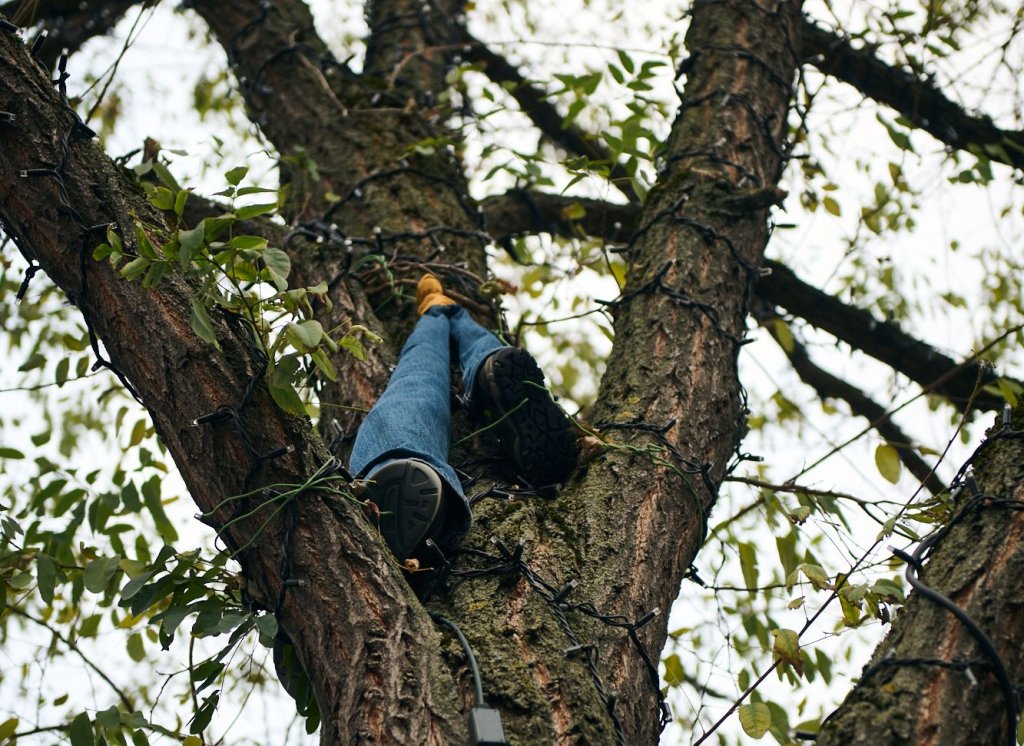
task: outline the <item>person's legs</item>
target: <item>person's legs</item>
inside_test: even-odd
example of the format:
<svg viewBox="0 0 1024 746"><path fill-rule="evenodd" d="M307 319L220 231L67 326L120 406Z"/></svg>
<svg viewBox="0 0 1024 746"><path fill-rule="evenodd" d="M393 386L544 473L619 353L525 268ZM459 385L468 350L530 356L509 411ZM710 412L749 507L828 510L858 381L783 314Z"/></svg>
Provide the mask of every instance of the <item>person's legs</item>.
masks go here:
<svg viewBox="0 0 1024 746"><path fill-rule="evenodd" d="M414 456L423 460L439 471L450 468L446 462L450 433L449 320L434 312L420 318L413 332L406 341L386 389L362 423L357 434L350 460L352 474L362 475L389 455Z"/></svg>
<svg viewBox="0 0 1024 746"><path fill-rule="evenodd" d="M408 537L416 538L416 523L433 523L432 502L441 500L432 496L433 491L440 490L439 476L452 498L445 509L452 511L451 525L458 530L468 530L470 522L469 507L456 474L447 461L450 438L450 321L441 311L431 311L422 316L404 346L387 388L360 426L350 459L350 472L371 482L371 496L387 515L382 518L382 530L397 555L407 554L415 546L406 546Z"/></svg>
<svg viewBox="0 0 1024 746"><path fill-rule="evenodd" d="M485 359L500 349L508 347L492 333L485 329L473 319L465 309L455 306L448 312L451 328L451 334L456 343L466 392L472 398L474 381L479 370Z"/></svg>

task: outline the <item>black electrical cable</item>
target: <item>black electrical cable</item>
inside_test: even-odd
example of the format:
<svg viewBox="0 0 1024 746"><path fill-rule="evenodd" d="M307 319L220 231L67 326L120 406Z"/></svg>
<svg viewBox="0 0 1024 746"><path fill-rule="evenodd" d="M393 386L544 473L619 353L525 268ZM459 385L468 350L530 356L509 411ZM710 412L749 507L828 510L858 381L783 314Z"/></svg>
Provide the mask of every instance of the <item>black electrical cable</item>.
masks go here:
<svg viewBox="0 0 1024 746"><path fill-rule="evenodd" d="M470 645L459 627L452 621L440 615L431 613L431 617L434 621L450 627L456 635L466 655L469 664L475 691L475 703L469 713L469 743L473 746L507 746L508 743L499 711L488 706L484 698L482 684L477 661Z"/></svg>
<svg viewBox="0 0 1024 746"><path fill-rule="evenodd" d="M476 658L468 641L458 626L452 621L438 614L431 613L430 616L435 621L450 627L455 634L467 657L474 686L476 706L486 706L478 664Z"/></svg>

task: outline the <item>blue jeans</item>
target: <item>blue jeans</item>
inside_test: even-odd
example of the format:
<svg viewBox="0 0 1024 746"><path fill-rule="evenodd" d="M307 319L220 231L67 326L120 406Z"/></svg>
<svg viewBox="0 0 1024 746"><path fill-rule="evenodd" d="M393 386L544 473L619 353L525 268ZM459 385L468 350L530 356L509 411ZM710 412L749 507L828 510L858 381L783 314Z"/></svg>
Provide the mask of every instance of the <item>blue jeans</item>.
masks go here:
<svg viewBox="0 0 1024 746"><path fill-rule="evenodd" d="M432 466L458 499L452 501L452 526L461 532L468 531L471 521L469 505L457 475L447 460L450 440L451 415L450 404L450 338L455 340L466 392L471 394L477 371L488 356L505 345L477 323L460 306L433 306L421 317L403 348L397 365L384 392L361 424L357 434L350 460L350 472L361 478L369 478L378 469L397 458L418 458Z"/></svg>

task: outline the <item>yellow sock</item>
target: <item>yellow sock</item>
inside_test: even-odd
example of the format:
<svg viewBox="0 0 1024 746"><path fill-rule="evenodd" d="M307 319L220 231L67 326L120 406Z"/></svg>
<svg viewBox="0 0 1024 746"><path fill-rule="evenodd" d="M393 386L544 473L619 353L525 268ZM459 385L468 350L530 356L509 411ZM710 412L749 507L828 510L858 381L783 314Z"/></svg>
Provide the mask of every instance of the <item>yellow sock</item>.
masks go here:
<svg viewBox="0 0 1024 746"><path fill-rule="evenodd" d="M435 306L442 305L454 305L456 302L444 294L444 290L442 285L438 278L432 274L426 273L418 282L416 295L419 315L423 315L427 310Z"/></svg>

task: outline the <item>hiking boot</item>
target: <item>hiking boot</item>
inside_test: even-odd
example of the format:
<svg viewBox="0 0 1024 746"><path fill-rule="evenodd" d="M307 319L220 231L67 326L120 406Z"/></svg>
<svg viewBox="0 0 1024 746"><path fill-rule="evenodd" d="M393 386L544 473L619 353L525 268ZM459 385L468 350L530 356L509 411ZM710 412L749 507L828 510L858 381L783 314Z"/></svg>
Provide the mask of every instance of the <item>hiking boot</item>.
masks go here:
<svg viewBox="0 0 1024 746"><path fill-rule="evenodd" d="M493 423L500 442L515 465L518 473L535 487L561 483L576 466L578 448L574 425L569 417L554 401L544 384L544 376L535 360L522 348L501 348L485 360L476 376L472 397L474 407L488 423Z"/></svg>
<svg viewBox="0 0 1024 746"><path fill-rule="evenodd" d="M423 549L427 539L438 539L445 522L443 482L435 470L426 463L418 459L407 458L392 461L373 473L366 481L369 499L380 509L379 528L381 535L399 562L403 562Z"/></svg>

